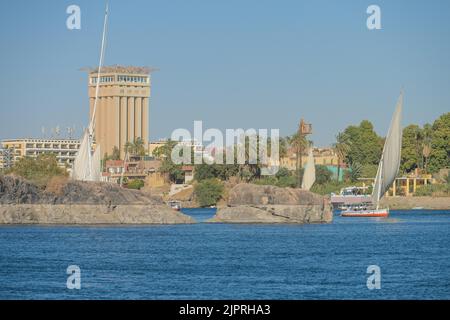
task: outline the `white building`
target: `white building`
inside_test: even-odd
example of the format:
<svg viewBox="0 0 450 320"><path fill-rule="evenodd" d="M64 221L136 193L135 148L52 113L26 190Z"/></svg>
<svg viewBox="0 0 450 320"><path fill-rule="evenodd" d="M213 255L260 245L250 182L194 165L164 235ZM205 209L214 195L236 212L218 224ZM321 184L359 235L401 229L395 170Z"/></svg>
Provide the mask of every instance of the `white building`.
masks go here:
<svg viewBox="0 0 450 320"><path fill-rule="evenodd" d="M55 155L60 167L71 167L80 146L80 140L74 139L10 139L6 140L2 140L3 149L9 149L11 153L11 159L12 163L25 156L34 158L41 154L50 153Z"/></svg>

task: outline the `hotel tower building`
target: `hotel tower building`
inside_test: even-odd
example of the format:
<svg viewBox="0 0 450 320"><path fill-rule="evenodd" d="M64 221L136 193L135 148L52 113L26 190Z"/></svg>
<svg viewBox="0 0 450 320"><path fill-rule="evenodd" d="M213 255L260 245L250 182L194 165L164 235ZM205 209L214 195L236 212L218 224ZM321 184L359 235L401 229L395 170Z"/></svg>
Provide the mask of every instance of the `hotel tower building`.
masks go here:
<svg viewBox="0 0 450 320"><path fill-rule="evenodd" d="M108 66L110 67L102 67L102 71L99 80L97 70L90 70L89 78L90 119L92 119L96 92L97 81L100 81L98 99L95 118L95 143L101 147L102 154L112 154L114 147L118 147L122 160L124 156L124 147L127 142L132 142L138 138L142 138L144 143L145 148L147 149L149 133L149 101L151 88L150 75L151 69L143 67Z"/></svg>

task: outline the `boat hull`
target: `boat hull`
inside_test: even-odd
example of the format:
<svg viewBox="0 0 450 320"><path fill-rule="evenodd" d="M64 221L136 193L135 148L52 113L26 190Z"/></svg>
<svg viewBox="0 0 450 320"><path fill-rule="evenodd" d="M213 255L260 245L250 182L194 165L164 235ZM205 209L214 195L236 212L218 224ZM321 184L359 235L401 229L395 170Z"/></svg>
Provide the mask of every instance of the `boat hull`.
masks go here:
<svg viewBox="0 0 450 320"><path fill-rule="evenodd" d="M342 212L341 215L343 217L388 217L389 215L389 209L376 209L370 210L351 210Z"/></svg>

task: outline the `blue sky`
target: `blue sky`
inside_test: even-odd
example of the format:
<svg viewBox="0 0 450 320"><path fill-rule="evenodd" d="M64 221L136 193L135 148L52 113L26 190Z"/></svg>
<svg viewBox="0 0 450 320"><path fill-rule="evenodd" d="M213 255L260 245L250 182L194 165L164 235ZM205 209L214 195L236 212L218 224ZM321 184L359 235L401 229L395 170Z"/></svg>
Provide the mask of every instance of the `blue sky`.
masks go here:
<svg viewBox="0 0 450 320"><path fill-rule="evenodd" d="M364 119L371 120L379 134L385 135L400 89L405 89L404 124L431 122L441 114L450 110L450 1L442 0L422 1L390 1L364 0L330 1L201 0L177 1L111 0L109 32L105 63L151 66L161 69L153 75L152 97L150 104L150 138L154 140L169 136L175 128L193 129L193 120L202 120L204 128L279 128L282 135L293 134L301 116L313 124L314 133L311 139L319 146L329 145L337 132ZM88 120L87 77L79 68L97 65L105 1L60 0L32 1L3 1L0 15L1 66L0 89L0 139L22 137L41 137L41 128L76 126L78 136ZM366 9L372 3L381 7L382 30L369 31L366 26ZM66 25L66 7L74 3L81 7L81 30L67 30Z"/></svg>

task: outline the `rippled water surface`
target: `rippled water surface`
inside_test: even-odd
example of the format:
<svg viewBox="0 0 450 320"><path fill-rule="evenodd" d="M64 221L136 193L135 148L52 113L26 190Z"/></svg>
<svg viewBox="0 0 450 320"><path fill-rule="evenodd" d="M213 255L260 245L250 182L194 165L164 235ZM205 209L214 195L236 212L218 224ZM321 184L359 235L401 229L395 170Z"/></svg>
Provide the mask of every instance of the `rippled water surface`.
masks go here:
<svg viewBox="0 0 450 320"><path fill-rule="evenodd" d="M0 298L5 299L275 299L436 299L450 299L450 211L413 211L393 211L389 219L342 218L336 215L333 223L324 225L240 225L200 223L193 225L101 227L0 226ZM78 265L81 270L81 290L69 290L66 286L68 265ZM368 275L366 271L369 265L378 265L381 270L381 290L368 290L366 284ZM214 209L192 209L184 211L201 222L214 215Z"/></svg>

